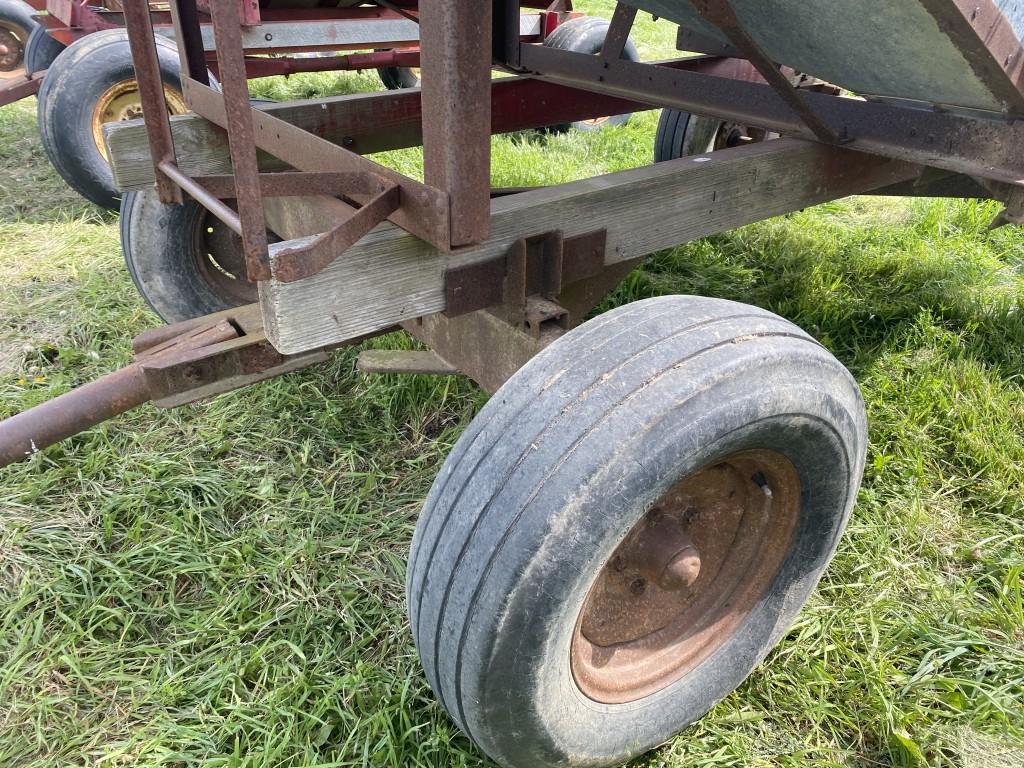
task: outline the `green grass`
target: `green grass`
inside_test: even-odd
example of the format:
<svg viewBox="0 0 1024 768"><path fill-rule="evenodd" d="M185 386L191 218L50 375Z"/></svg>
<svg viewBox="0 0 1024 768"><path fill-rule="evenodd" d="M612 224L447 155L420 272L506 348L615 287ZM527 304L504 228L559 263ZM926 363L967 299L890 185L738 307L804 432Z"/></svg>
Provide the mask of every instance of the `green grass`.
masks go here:
<svg viewBox="0 0 1024 768"><path fill-rule="evenodd" d="M359 376L350 349L324 367L173 412L144 408L0 472L0 766L487 766L434 702L420 671L407 629L403 596L405 557L418 510L439 465L485 397L464 380ZM828 576L788 637L743 686L696 725L636 766L938 766L986 768L1024 765L1024 389L1024 233L1010 228L986 231L998 206L986 203L861 198L830 204L658 254L626 281L606 305L671 291L721 296L769 307L818 335L853 371L863 387L872 428L868 471L852 523ZM127 362L130 337L157 322L135 294L121 261L115 218L77 199L50 170L35 135L34 100L0 110L0 416L10 415ZM648 162L657 117L645 113L623 130L599 135L495 139L496 184L552 183ZM376 88L372 75L267 82L261 93L304 95ZM672 29L647 20L639 32L645 56L663 56L671 46ZM387 156L404 171L420 167L417 151ZM376 345L409 344L395 336Z"/></svg>

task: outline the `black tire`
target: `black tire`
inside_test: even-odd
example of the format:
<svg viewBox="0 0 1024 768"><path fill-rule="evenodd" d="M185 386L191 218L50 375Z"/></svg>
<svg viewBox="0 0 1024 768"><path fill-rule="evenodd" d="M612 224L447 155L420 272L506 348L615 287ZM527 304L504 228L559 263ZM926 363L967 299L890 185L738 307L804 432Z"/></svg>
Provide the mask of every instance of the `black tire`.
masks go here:
<svg viewBox="0 0 1024 768"><path fill-rule="evenodd" d="M718 120L696 116L690 113L669 109L663 109L660 116L655 141L655 163L704 153L712 150L717 133L722 122Z"/></svg>
<svg viewBox="0 0 1024 768"><path fill-rule="evenodd" d="M867 437L863 404L855 381L835 358L796 326L764 310L727 301L692 297L662 297L618 308L565 335L526 365L496 393L455 446L431 490L415 531L406 586L412 632L430 685L451 716L485 753L508 768L617 765L665 741L736 688L786 632L828 564L852 509L863 470ZM790 461L798 476L792 538L761 595L718 648L685 675L652 694L621 704L602 703L583 693L574 676L571 646L591 584L626 535L664 492L699 469L722 467L723 458L750 449L770 450Z"/></svg>
<svg viewBox="0 0 1024 768"><path fill-rule="evenodd" d="M610 23L605 19L594 17L583 17L570 20L559 26L544 40L544 45L552 48L591 55L600 54ZM548 132L564 132L571 129L588 132L623 126L629 123L631 115L625 114L547 127ZM623 57L631 61L639 61L639 53L631 39L625 46Z"/></svg>
<svg viewBox="0 0 1024 768"><path fill-rule="evenodd" d="M49 35L44 27L38 26L30 34L25 51L25 65L27 73L32 74L48 70L59 54L65 50L66 46Z"/></svg>
<svg viewBox="0 0 1024 768"><path fill-rule="evenodd" d="M25 72L25 51L33 30L40 26L32 17L35 12L33 8L20 0L0 0L0 44L4 44L5 52L0 58L0 83L7 79L19 76Z"/></svg>
<svg viewBox="0 0 1024 768"><path fill-rule="evenodd" d="M111 170L93 135L93 115L104 96L120 84L134 80L134 70L126 31L116 29L102 31L81 38L58 55L49 69L38 95L38 123L43 146L53 166L70 186L91 202L110 210L118 210L121 194L115 186ZM181 87L178 56L174 43L157 36L157 48L163 81L180 99Z"/></svg>
<svg viewBox="0 0 1024 768"><path fill-rule="evenodd" d="M125 193L121 202L120 232L122 249L129 273L144 300L165 322L172 323L232 308L255 301L257 297L255 286L245 280L239 239L193 200L188 200L182 205L164 205L155 191Z"/></svg>
<svg viewBox="0 0 1024 768"><path fill-rule="evenodd" d="M412 88L416 88L420 86L420 79L413 69L406 67L378 67L378 73L386 89L391 90L398 90Z"/></svg>
<svg viewBox="0 0 1024 768"><path fill-rule="evenodd" d="M701 116L670 109L662 109L656 134L654 157L656 163L733 147L749 142L759 142L778 136L765 130L723 121L717 118Z"/></svg>

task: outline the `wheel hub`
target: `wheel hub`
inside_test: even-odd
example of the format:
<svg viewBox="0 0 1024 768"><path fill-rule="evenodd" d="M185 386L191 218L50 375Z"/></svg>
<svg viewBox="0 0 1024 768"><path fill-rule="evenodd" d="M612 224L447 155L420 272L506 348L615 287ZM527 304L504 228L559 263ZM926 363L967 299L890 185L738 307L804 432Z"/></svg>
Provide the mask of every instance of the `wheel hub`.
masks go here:
<svg viewBox="0 0 1024 768"><path fill-rule="evenodd" d="M94 143L104 159L108 159L103 133L103 126L108 123L143 118L139 87L137 81L133 79L116 83L107 89L98 99L94 108L91 127ZM177 90L165 84L164 89L165 100L169 113L173 115L184 114L188 109L183 97Z"/></svg>
<svg viewBox="0 0 1024 768"><path fill-rule="evenodd" d="M195 267L206 282L220 297L230 304L241 305L255 302L258 298L258 290L256 284L248 281L246 275L246 267L241 238L211 214L206 214L202 219L197 232L198 241L194 252L196 260Z"/></svg>
<svg viewBox="0 0 1024 768"><path fill-rule="evenodd" d="M22 68L24 49L22 44L18 37L10 30L5 28L0 28L0 72L7 73L11 73Z"/></svg>
<svg viewBox="0 0 1024 768"><path fill-rule="evenodd" d="M594 581L580 613L572 644L571 667L578 686L589 698L606 703L626 703L657 692L690 672L739 629L745 617L769 588L789 548L799 513L799 480L791 463L777 452L762 450L737 453L679 482L655 502L623 540Z"/></svg>

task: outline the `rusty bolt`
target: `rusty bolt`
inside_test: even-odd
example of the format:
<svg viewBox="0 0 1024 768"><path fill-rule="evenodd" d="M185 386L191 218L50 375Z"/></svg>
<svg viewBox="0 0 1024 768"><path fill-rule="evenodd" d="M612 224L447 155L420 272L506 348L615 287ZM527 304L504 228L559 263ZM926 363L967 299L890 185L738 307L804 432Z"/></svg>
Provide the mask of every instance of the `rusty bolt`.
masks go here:
<svg viewBox="0 0 1024 768"><path fill-rule="evenodd" d="M701 568L701 562L698 550L694 547L690 546L678 553L665 567L658 579L658 585L663 589L670 591L676 591L690 586L697 581Z"/></svg>
<svg viewBox="0 0 1024 768"><path fill-rule="evenodd" d="M641 577L632 581L630 585L630 592L637 597L643 594L646 588L646 580Z"/></svg>

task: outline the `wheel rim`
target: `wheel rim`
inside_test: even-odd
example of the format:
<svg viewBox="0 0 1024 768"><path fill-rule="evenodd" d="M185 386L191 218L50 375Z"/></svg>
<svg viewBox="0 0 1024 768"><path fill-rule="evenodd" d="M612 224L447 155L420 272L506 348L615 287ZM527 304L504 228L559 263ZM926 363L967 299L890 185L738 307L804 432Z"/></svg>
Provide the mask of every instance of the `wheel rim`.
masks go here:
<svg viewBox="0 0 1024 768"><path fill-rule="evenodd" d="M8 79L19 76L25 72L24 63L24 50L27 37L27 31L15 25L0 22L0 79Z"/></svg>
<svg viewBox="0 0 1024 768"><path fill-rule="evenodd" d="M746 617L770 588L790 548L799 515L800 485L796 469L787 458L769 449L736 453L703 469L676 484L656 502L620 543L592 584L576 624L571 647L571 669L578 688L592 700L610 704L628 703L659 692L692 671L740 630Z"/></svg>
<svg viewBox="0 0 1024 768"><path fill-rule="evenodd" d="M194 246L192 250L195 269L215 294L233 307L255 302L259 298L257 285L247 280L244 254L240 237L214 216L202 211L196 223Z"/></svg>
<svg viewBox="0 0 1024 768"><path fill-rule="evenodd" d="M103 134L103 126L108 123L143 118L140 94L137 81L133 79L114 84L101 94L94 107L91 126L94 143L104 160L109 160ZM187 113L188 108L181 93L175 89L165 84L164 93L169 113L174 115Z"/></svg>

